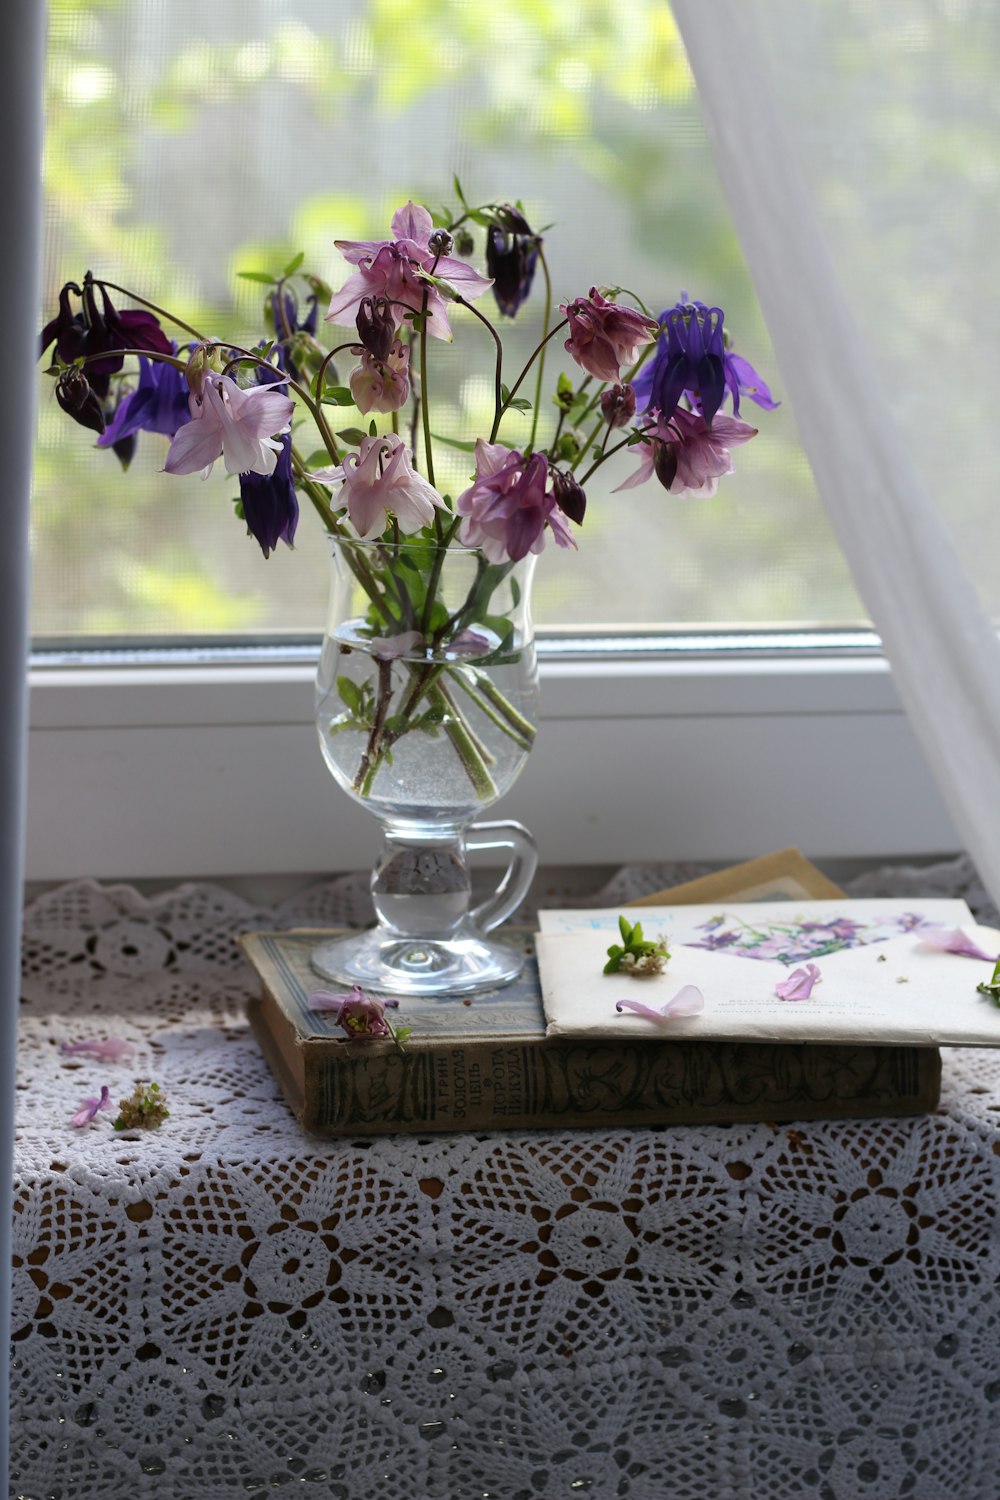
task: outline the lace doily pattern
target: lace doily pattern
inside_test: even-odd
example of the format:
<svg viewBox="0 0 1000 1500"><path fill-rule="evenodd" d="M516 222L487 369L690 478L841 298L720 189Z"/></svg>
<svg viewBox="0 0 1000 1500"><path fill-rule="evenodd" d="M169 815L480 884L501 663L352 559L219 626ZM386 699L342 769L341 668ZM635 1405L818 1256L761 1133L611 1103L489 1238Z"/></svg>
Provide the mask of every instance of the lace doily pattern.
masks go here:
<svg viewBox="0 0 1000 1500"><path fill-rule="evenodd" d="M237 932L261 925L338 925L364 911L357 880L308 891L276 912L259 910L216 887L190 884L150 901L129 888L77 883L41 897L27 913L15 1197L12 1495L28 1500L245 1497L275 1491L323 1500L575 1500L793 1500L996 1500L1000 1467L1000 1061L987 1050L947 1053L942 1109L922 1119L623 1131L619 1129L329 1141L303 1136L283 1102L243 1018L253 979L233 942ZM82 1130L69 1123L77 1106L107 1083L115 1103L141 1078L159 1081L171 1112L159 1132L116 1134L106 1112ZM106 1063L60 1053L60 1044L113 1035L134 1043L133 1060Z"/></svg>

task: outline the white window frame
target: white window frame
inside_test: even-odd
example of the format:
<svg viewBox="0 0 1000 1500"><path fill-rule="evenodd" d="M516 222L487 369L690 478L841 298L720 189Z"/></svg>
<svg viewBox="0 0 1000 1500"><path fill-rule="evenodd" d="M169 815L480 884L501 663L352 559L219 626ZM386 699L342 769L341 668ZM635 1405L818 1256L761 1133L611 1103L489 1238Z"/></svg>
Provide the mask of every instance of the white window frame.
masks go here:
<svg viewBox="0 0 1000 1500"><path fill-rule="evenodd" d="M890 670L871 632L777 632L576 640L552 635L542 643L542 722L538 741L513 791L483 816L516 817L531 827L548 865L680 859L729 861L794 844L814 858L886 858L954 853L960 843L894 691ZM319 755L312 719L312 682L317 645L306 643L296 651L273 647L211 656L197 650L43 653L32 659L26 878L35 881L330 873L369 866L378 841L375 822L335 785Z"/></svg>

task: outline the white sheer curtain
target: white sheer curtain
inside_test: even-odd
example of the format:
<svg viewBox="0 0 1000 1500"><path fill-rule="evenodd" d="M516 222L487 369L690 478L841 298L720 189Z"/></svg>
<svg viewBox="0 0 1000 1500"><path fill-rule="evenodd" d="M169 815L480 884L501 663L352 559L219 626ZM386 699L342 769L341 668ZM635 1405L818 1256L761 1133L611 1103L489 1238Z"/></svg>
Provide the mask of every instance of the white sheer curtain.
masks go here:
<svg viewBox="0 0 1000 1500"><path fill-rule="evenodd" d="M982 333L997 322L988 302L963 277L996 261L991 218L975 211L985 195L958 145L964 141L983 156L982 172L996 174L997 115L988 112L963 134L928 133L923 191L895 201L919 205L920 220L908 226L890 218L878 236L856 205L897 188L891 152L865 151L865 131L880 143L895 122L905 148L912 55L927 44L928 108L951 81L947 65L926 33L937 15L956 24L954 34L974 72L978 45L994 45L998 33L996 7L964 1L842 4L826 30L832 8L771 0L672 0L689 56L719 170L805 448L859 592L882 639L894 681L958 831L995 900L1000 899L1000 642L953 535L970 513L953 504L946 524L931 493L926 476L954 483L970 444L985 447L988 465L997 344L984 348ZM889 324L900 304L900 281L929 245L942 244L936 282L941 296L911 319L910 342ZM854 201L857 224L837 218L841 196L852 175L890 164L883 184L866 182ZM823 176L811 151L821 123L837 172ZM879 74L870 94L856 85L869 60ZM934 420L938 441L932 450L921 442L920 427ZM879 33L894 18L900 28L894 38ZM937 220L955 232L936 241ZM846 58L843 77L834 76L838 59Z"/></svg>

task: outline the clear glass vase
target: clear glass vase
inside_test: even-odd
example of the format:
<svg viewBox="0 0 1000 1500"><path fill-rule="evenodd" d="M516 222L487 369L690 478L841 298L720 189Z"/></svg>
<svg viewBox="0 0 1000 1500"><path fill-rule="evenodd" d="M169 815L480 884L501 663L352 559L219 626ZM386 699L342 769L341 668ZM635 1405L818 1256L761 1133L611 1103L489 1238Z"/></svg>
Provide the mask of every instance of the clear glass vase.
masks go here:
<svg viewBox="0 0 1000 1500"><path fill-rule="evenodd" d="M529 599L534 557L515 563L491 563L480 550L415 543L360 542L336 539L333 548L329 609L316 687L316 724L324 759L341 788L380 820L384 842L370 882L377 918L375 928L323 943L313 952L313 967L326 979L396 995L454 995L495 987L517 977L524 961L516 949L486 936L517 909L538 864L532 836L519 823L472 821L508 790L525 763L536 733L539 684ZM507 869L495 893L473 906L468 853L482 848L507 850Z"/></svg>

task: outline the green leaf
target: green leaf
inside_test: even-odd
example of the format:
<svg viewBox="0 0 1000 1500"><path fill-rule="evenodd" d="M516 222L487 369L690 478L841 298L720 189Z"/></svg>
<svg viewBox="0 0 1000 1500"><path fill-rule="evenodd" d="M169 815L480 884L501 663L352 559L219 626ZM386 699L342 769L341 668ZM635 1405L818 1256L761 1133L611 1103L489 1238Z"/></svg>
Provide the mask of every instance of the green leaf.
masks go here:
<svg viewBox="0 0 1000 1500"><path fill-rule="evenodd" d="M337 677L336 682L338 694L347 707L355 716L360 717L362 710L362 694L357 684L349 677L342 675Z"/></svg>
<svg viewBox="0 0 1000 1500"><path fill-rule="evenodd" d="M521 411L527 411L532 409L532 403L528 400L524 398L515 398L508 401L507 407Z"/></svg>
<svg viewBox="0 0 1000 1500"><path fill-rule="evenodd" d="M510 576L510 589L514 607L516 608L520 602L521 596L521 589L516 577Z"/></svg>
<svg viewBox="0 0 1000 1500"><path fill-rule="evenodd" d="M305 255L305 251L300 251L286 266L282 274L284 278L289 278L297 271L304 261Z"/></svg>
<svg viewBox="0 0 1000 1500"><path fill-rule="evenodd" d="M476 445L474 441L461 440L439 434L432 434L432 439L436 442L440 442L455 449L466 452L474 452Z"/></svg>
<svg viewBox="0 0 1000 1500"><path fill-rule="evenodd" d="M305 458L304 463L306 469L311 470L317 468L329 466L333 461L331 456L325 448L321 448L313 451Z"/></svg>
<svg viewBox="0 0 1000 1500"><path fill-rule="evenodd" d="M510 389L505 383L501 383L500 390L502 404L507 405L510 400Z"/></svg>
<svg viewBox="0 0 1000 1500"><path fill-rule="evenodd" d="M627 446L634 446L642 442L647 441L647 436L643 433L638 431L634 431L627 441Z"/></svg>
<svg viewBox="0 0 1000 1500"><path fill-rule="evenodd" d="M466 200L457 174L453 174L453 187L459 202L464 209L468 208Z"/></svg>
<svg viewBox="0 0 1000 1500"><path fill-rule="evenodd" d="M355 427L337 431L336 436L351 445L359 445L368 434L362 429Z"/></svg>
<svg viewBox="0 0 1000 1500"><path fill-rule="evenodd" d="M557 383L557 391L560 396L571 395L574 389L573 383L565 373L560 372Z"/></svg>
<svg viewBox="0 0 1000 1500"><path fill-rule="evenodd" d="M268 273L248 271L237 273L238 279L244 279L252 282L270 286L274 285L279 278Z"/></svg>
<svg viewBox="0 0 1000 1500"><path fill-rule="evenodd" d="M633 929L627 918L623 915L620 915L618 921L619 928L624 945L628 945L632 937Z"/></svg>
<svg viewBox="0 0 1000 1500"><path fill-rule="evenodd" d="M321 398L324 404L347 407L354 406L354 398L348 387L336 386L325 392Z"/></svg>
<svg viewBox="0 0 1000 1500"><path fill-rule="evenodd" d="M377 423L373 418L370 422L369 430L367 435L371 437L377 436Z"/></svg>

